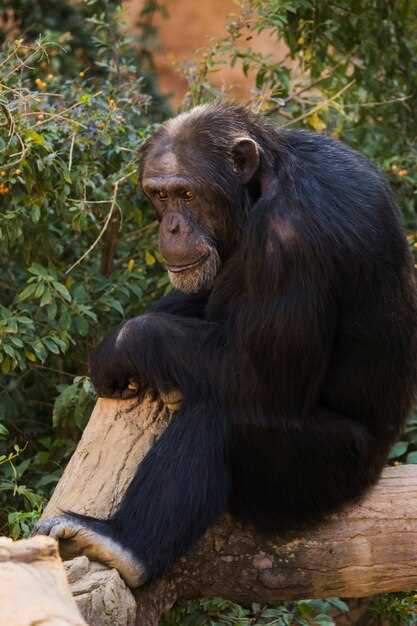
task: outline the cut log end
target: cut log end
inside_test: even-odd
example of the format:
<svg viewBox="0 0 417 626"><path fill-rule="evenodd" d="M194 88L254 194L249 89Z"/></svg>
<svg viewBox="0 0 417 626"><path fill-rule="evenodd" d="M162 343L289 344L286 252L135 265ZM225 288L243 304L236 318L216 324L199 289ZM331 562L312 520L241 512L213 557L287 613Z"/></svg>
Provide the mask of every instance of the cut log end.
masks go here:
<svg viewBox="0 0 417 626"><path fill-rule="evenodd" d="M32 626L36 624L44 626L87 626L78 609L70 590L59 554L56 541L51 538L41 536L15 542L6 538L0 538L0 624L10 626Z"/></svg>

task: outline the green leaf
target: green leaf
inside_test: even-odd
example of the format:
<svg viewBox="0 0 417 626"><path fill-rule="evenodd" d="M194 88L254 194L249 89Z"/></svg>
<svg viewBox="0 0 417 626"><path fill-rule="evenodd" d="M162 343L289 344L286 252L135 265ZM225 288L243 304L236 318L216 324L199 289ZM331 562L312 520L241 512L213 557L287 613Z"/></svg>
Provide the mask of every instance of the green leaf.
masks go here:
<svg viewBox="0 0 417 626"><path fill-rule="evenodd" d="M406 463L411 464L417 464L417 451L414 451L407 454L406 459Z"/></svg>
<svg viewBox="0 0 417 626"><path fill-rule="evenodd" d="M135 222L139 225L141 225L143 221L143 212L141 208L137 208L134 213L134 218Z"/></svg>
<svg viewBox="0 0 417 626"><path fill-rule="evenodd" d="M9 336L9 338L10 342L14 344L15 346L19 348L23 348L24 347L24 343L23 342L19 337Z"/></svg>
<svg viewBox="0 0 417 626"><path fill-rule="evenodd" d="M54 354L59 354L59 349L55 342L49 337L44 337L42 340L44 345L48 348L48 350Z"/></svg>
<svg viewBox="0 0 417 626"><path fill-rule="evenodd" d="M20 293L17 298L17 302L22 302L32 297L34 294L37 288L37 284L36 283L32 283L24 289Z"/></svg>
<svg viewBox="0 0 417 626"><path fill-rule="evenodd" d="M55 335L54 334L51 338L58 346L61 350L64 353L67 348L67 344L64 340L59 337Z"/></svg>
<svg viewBox="0 0 417 626"><path fill-rule="evenodd" d="M50 322L54 320L55 320L57 313L57 305L55 301L52 301L50 305L48 306L47 311L48 321Z"/></svg>
<svg viewBox="0 0 417 626"><path fill-rule="evenodd" d="M68 331L71 327L71 316L69 311L66 307L62 312L62 314L60 320L60 327L64 330Z"/></svg>
<svg viewBox="0 0 417 626"><path fill-rule="evenodd" d="M34 296L36 298L41 298L46 288L45 284L43 283L38 283L35 291Z"/></svg>
<svg viewBox="0 0 417 626"><path fill-rule="evenodd" d="M32 274L43 278L48 279L50 278L50 274L46 268L41 265L37 263L32 263L32 264L28 269L28 271Z"/></svg>
<svg viewBox="0 0 417 626"><path fill-rule="evenodd" d="M407 434L407 438L410 444L414 444L415 446L417 443L417 429L412 429L414 430L410 432L410 431L405 434Z"/></svg>
<svg viewBox="0 0 417 626"><path fill-rule="evenodd" d="M41 343L40 339L37 340L31 344L34 352L41 362L45 361L47 357L47 352L42 342Z"/></svg>
<svg viewBox="0 0 417 626"><path fill-rule="evenodd" d="M329 616L324 614L320 614L314 618L313 624L315 624L319 626L334 626L335 623L333 619Z"/></svg>
<svg viewBox="0 0 417 626"><path fill-rule="evenodd" d="M11 318L8 320L7 327L7 333L10 334L16 334L18 331L17 319L15 318Z"/></svg>
<svg viewBox="0 0 417 626"><path fill-rule="evenodd" d="M7 354L14 359L15 357L15 351L12 346L11 346L7 344L3 345L3 351Z"/></svg>
<svg viewBox="0 0 417 626"><path fill-rule="evenodd" d="M37 483L37 488L46 486L48 485L57 483L61 475L61 471L58 470L53 473L44 475L40 479Z"/></svg>
<svg viewBox="0 0 417 626"><path fill-rule="evenodd" d="M66 301L71 302L72 299L70 294L67 288L61 283L54 281L52 284L55 289Z"/></svg>
<svg viewBox="0 0 417 626"><path fill-rule="evenodd" d="M123 316L124 314L123 306L122 305L118 300L114 299L109 299L109 301L111 308L112 308L118 312Z"/></svg>
<svg viewBox="0 0 417 626"><path fill-rule="evenodd" d="M38 223L40 219L41 211L40 212L40 207L36 205L34 205L31 210L31 218L34 223Z"/></svg>
<svg viewBox="0 0 417 626"><path fill-rule="evenodd" d="M330 597L332 598L327 598L327 601L333 606L338 609L339 612L346 613L350 611L349 607L344 601L337 597Z"/></svg>
<svg viewBox="0 0 417 626"><path fill-rule="evenodd" d="M42 296L40 303L40 307L42 307L51 303L52 301L52 293L49 287L47 288L46 288Z"/></svg>
<svg viewBox="0 0 417 626"><path fill-rule="evenodd" d="M409 443L405 441L397 441L392 447L389 454L388 458L391 459L395 459L401 456L407 451Z"/></svg>
<svg viewBox="0 0 417 626"><path fill-rule="evenodd" d="M86 336L88 333L89 329L89 325L86 319L84 318L77 317L76 319L75 317L75 325L79 334L82 336Z"/></svg>

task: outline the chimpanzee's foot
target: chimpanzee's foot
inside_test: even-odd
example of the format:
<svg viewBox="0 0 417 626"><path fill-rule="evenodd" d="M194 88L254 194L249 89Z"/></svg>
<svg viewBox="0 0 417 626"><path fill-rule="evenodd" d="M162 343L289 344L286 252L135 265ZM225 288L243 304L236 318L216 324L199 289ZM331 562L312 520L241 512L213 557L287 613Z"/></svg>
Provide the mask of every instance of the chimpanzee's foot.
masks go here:
<svg viewBox="0 0 417 626"><path fill-rule="evenodd" d="M34 530L34 534L48 535L59 540L61 554L66 559L85 554L89 559L101 562L118 571L129 587L135 588L145 583L147 578L144 565L137 560L132 553L110 537L89 528L80 521L68 515L63 515L44 520L38 523Z"/></svg>

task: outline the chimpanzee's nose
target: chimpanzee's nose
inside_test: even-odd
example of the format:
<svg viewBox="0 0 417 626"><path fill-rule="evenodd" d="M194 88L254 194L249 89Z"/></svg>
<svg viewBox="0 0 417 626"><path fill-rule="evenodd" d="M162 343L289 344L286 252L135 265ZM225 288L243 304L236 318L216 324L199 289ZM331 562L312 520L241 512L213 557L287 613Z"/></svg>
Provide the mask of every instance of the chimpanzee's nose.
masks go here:
<svg viewBox="0 0 417 626"><path fill-rule="evenodd" d="M178 234L180 233L181 227L180 220L178 214L176 214L172 213L167 215L165 226L168 232L173 235Z"/></svg>
<svg viewBox="0 0 417 626"><path fill-rule="evenodd" d="M195 229L191 220L176 210L164 213L160 224L159 241L160 252L169 266L183 266L191 263L197 260L201 254L198 246L199 236L198 238L199 231Z"/></svg>
<svg viewBox="0 0 417 626"><path fill-rule="evenodd" d="M185 217L179 212L172 211L164 214L160 227L160 234L162 238L166 237L171 239L176 238L187 237L193 230L191 223L185 219Z"/></svg>

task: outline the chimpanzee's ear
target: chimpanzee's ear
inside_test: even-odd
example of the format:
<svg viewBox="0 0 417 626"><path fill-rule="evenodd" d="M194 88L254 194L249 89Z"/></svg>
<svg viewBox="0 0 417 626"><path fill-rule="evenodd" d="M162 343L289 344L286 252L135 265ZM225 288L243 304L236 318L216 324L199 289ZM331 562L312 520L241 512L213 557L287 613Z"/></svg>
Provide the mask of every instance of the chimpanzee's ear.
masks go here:
<svg viewBox="0 0 417 626"><path fill-rule="evenodd" d="M234 166L234 169L238 174L243 184L248 183L254 176L259 166L260 158L260 153L258 144L252 139L248 137L241 137L236 140L232 147L232 154Z"/></svg>

